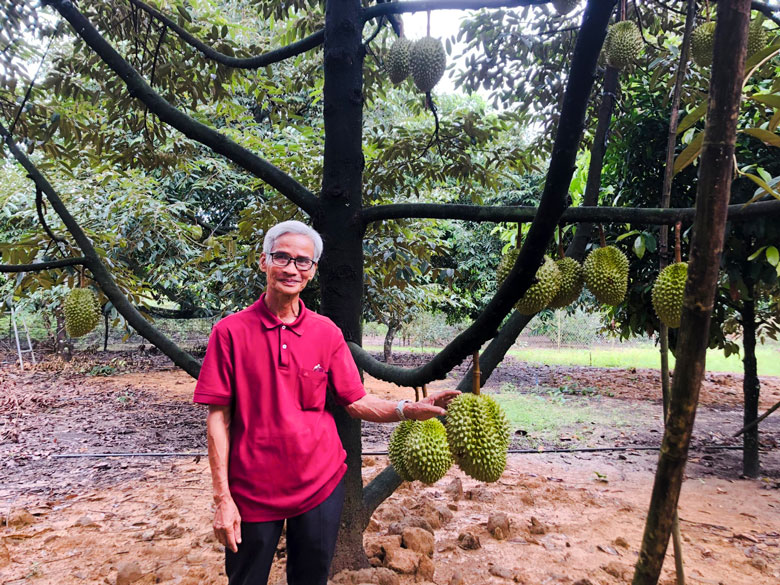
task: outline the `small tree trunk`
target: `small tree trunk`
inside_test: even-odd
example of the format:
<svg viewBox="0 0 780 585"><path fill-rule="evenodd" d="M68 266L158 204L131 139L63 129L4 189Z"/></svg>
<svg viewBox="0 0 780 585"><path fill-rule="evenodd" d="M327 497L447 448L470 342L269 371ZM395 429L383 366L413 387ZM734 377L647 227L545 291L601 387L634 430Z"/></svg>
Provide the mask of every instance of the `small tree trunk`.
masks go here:
<svg viewBox="0 0 780 585"><path fill-rule="evenodd" d="M398 323L393 322L388 325L388 329L384 340L383 351L384 359L385 363L392 363L392 347L394 339L396 333L398 328Z"/></svg>
<svg viewBox="0 0 780 585"><path fill-rule="evenodd" d="M732 180L737 118L741 97L751 0L734 0L730 2L719 2L708 109L699 174L694 228L677 351L677 360L671 388L671 400L640 552L632 585L656 585L660 575L678 502L705 364L708 336L724 238L728 203Z"/></svg>
<svg viewBox="0 0 780 585"><path fill-rule="evenodd" d="M744 351L743 366L744 372L743 387L744 403L743 424L746 425L758 418L759 405L760 382L757 374L756 343L755 300L754 301L755 284L751 279L745 278L745 284L747 288L748 298L743 300L741 313L743 334L743 347ZM748 477L758 477L760 471L759 450L759 426L755 425L743 434L743 474Z"/></svg>

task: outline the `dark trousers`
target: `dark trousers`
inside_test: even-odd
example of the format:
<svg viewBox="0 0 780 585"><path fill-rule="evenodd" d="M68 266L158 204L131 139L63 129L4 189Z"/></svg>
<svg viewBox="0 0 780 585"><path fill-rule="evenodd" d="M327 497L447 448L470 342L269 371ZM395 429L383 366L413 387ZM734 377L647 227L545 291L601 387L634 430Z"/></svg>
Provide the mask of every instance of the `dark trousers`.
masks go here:
<svg viewBox="0 0 780 585"><path fill-rule="evenodd" d="M286 520L287 564L287 585L326 585L331 562L335 548L344 498L343 478L327 499L310 511ZM226 569L229 585L267 585L268 577L283 526L284 520L264 522L241 522L242 541L236 554L226 548Z"/></svg>

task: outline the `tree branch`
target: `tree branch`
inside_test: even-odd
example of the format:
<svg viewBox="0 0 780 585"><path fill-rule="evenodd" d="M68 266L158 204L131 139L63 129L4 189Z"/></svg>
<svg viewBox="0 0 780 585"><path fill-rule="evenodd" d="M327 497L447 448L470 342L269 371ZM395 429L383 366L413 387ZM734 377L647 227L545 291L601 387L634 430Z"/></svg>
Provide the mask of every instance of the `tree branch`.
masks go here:
<svg viewBox="0 0 780 585"><path fill-rule="evenodd" d="M593 84L596 66L614 1L590 0L585 11L582 28L575 48L544 189L538 210L517 260L508 277L482 312L471 325L425 365L412 369L390 366L375 359L354 342L349 345L357 365L374 377L405 386L418 386L443 377L456 365L496 334L501 323L517 301L531 284L538 267L542 263L545 250L566 207L566 198L575 166L576 156L584 125L587 104Z"/></svg>
<svg viewBox="0 0 780 585"><path fill-rule="evenodd" d="M25 169L37 188L41 189L81 250L85 257L83 264L89 269L103 292L117 310L137 332L171 358L173 362L193 377L197 379L200 369L200 363L192 356L180 348L171 340L150 324L128 300L118 287L90 241L75 219L69 212L54 188L37 168L18 147L5 127L0 123L0 135L14 157Z"/></svg>
<svg viewBox="0 0 780 585"><path fill-rule="evenodd" d="M133 67L104 39L87 18L82 15L69 0L46 0L45 4L52 6L64 18L70 23L74 30L95 52L125 83L131 96L137 98L163 121L192 139L201 143L227 158L272 186L311 216L315 214L319 206L319 201L313 193L280 169L213 129L199 122L173 106L153 90Z"/></svg>
<svg viewBox="0 0 780 585"><path fill-rule="evenodd" d="M89 260L85 257L78 257L74 258L68 258L61 260L53 261L37 262L29 264L0 264L0 273L36 272L46 270L79 265L88 265Z"/></svg>
<svg viewBox="0 0 780 585"><path fill-rule="evenodd" d="M763 2L753 0L751 3L751 9L758 11L777 24L780 25L780 17L778 17L778 9L771 6Z"/></svg>
<svg viewBox="0 0 780 585"><path fill-rule="evenodd" d="M777 402L763 414L753 421L749 423L731 436L733 437L737 437L756 426L780 407L780 402Z"/></svg>
<svg viewBox="0 0 780 585"><path fill-rule="evenodd" d="M409 1L392 2L377 4L364 9L364 22L377 17L393 14L420 12L432 10L472 10L506 8L549 4L551 0L413 0Z"/></svg>
<svg viewBox="0 0 780 585"><path fill-rule="evenodd" d="M181 27L177 23L149 5L139 0L129 0L131 4L135 5L172 30L185 42L197 50L207 58L228 67L244 69L258 69L284 60L306 52L321 45L324 40L324 29L319 30L312 34L300 40L280 48L250 58L238 58L219 52L201 41Z"/></svg>
<svg viewBox="0 0 780 585"><path fill-rule="evenodd" d="M391 219L412 218L453 219L480 222L509 222L526 223L534 221L539 209L533 206L497 206L493 207L457 204L425 204L406 203L398 204L380 205L366 208L361 215L365 224ZM649 225L672 225L678 221L689 224L693 222L696 208L641 208L581 206L566 209L560 218L562 223L592 222L597 223L627 223ZM741 221L760 217L780 215L780 201L774 200L749 204L737 204L728 206L728 221Z"/></svg>

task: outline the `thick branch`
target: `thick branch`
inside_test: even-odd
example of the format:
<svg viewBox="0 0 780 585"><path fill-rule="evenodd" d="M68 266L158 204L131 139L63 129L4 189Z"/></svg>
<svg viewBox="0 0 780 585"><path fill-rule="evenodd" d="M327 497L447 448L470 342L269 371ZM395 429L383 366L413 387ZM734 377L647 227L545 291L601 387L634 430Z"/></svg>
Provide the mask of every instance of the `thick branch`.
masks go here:
<svg viewBox="0 0 780 585"><path fill-rule="evenodd" d="M412 1L393 2L378 4L369 7L364 10L364 17L365 21L381 16L393 14L420 12L432 10L472 10L506 8L548 4L552 0L410 0Z"/></svg>
<svg viewBox="0 0 780 585"><path fill-rule="evenodd" d="M660 575L679 498L705 365L708 337L724 239L727 208L732 180L737 121L742 90L750 7L750 0L733 0L718 3L718 9L707 117L698 179L697 206L677 349L677 358L671 389L671 398L654 485L633 585L655 585Z"/></svg>
<svg viewBox="0 0 780 585"><path fill-rule="evenodd" d="M215 130L201 123L174 107L153 90L133 67L104 39L87 18L82 15L69 0L48 0L45 2L55 8L71 25L75 31L125 83L131 96L137 98L164 122L177 129L190 138L203 144L222 155L269 184L310 215L314 214L318 208L318 200L313 193L277 167L246 149Z"/></svg>
<svg viewBox="0 0 780 585"><path fill-rule="evenodd" d="M176 364L196 379L200 370L200 363L150 324L129 301L118 287L90 241L77 222L69 212L53 187L31 161L18 147L4 126L0 123L0 134L14 157L25 169L37 188L41 189L75 241L85 256L84 265L88 267L103 292L118 311L136 331L167 355Z"/></svg>
<svg viewBox="0 0 780 585"><path fill-rule="evenodd" d="M546 181L538 210L516 262L507 279L471 326L459 335L428 363L415 369L393 367L378 361L356 344L349 343L357 365L374 377L406 386L418 386L443 377L456 365L496 334L498 327L520 297L529 287L542 260L545 250L566 207L566 197L574 170L577 151L584 125L586 108L592 87L597 59L606 33L606 28L614 2L591 0L587 6L575 49Z"/></svg>
<svg viewBox="0 0 780 585"><path fill-rule="evenodd" d="M0 264L0 272L5 273L35 272L71 266L84 265L88 265L88 258L84 257L79 257L53 261L39 262L28 264Z"/></svg>
<svg viewBox="0 0 780 585"><path fill-rule="evenodd" d="M252 57L246 58L239 58L224 54L207 45L181 27L177 23L149 5L139 0L128 0L140 8L175 32L182 40L200 52L207 58L228 67L246 69L255 69L267 66L306 52L321 45L324 39L324 28L300 40L275 50Z"/></svg>
<svg viewBox="0 0 780 585"><path fill-rule="evenodd" d="M427 218L465 220L479 222L507 222L528 223L534 221L539 209L533 206L497 206L493 207L458 204L425 204L405 203L373 206L365 209L362 215L363 220L366 224L377 221L406 218ZM561 223L593 222L598 223L630 223L640 225L672 225L679 221L691 225L695 216L696 208L647 208L603 207L593 206L568 207L561 216ZM760 217L780 215L780 201L774 200L747 205L737 204L728 207L728 221L740 221Z"/></svg>

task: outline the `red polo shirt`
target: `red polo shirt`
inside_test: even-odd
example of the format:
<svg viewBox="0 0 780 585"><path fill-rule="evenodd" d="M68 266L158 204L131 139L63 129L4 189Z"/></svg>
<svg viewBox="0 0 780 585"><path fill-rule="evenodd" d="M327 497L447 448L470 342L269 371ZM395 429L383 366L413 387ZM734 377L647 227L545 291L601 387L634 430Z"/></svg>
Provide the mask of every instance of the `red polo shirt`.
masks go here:
<svg viewBox="0 0 780 585"><path fill-rule="evenodd" d="M232 496L244 521L259 522L293 517L314 508L328 497L346 471L345 454L332 414L324 408L327 388L341 406L347 405L366 395L358 371L340 330L331 320L306 309L301 301L299 317L292 324L285 324L270 312L264 302L265 294L251 306L218 322L213 329L194 395L195 403L232 406L228 479Z"/></svg>

